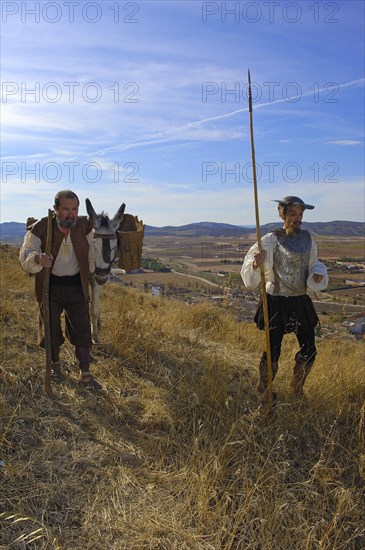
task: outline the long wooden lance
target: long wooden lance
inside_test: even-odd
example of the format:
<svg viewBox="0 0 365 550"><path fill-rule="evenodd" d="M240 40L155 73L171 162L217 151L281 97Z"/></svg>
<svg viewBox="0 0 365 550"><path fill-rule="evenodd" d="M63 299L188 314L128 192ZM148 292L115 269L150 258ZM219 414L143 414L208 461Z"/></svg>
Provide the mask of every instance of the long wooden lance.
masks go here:
<svg viewBox="0 0 365 550"><path fill-rule="evenodd" d="M271 409L273 400L272 383L272 367L270 343L269 324L269 316L266 289L264 264L260 264L261 292L263 307L265 331L266 351L267 362L268 386L267 390L269 410ZM253 115L250 71L248 69L248 100L249 108L250 130L252 165L253 175L254 193L256 228L258 251L261 252L262 250L259 215L258 194L255 155L253 124Z"/></svg>
<svg viewBox="0 0 365 550"><path fill-rule="evenodd" d="M52 398L53 394L51 386L51 377L52 359L51 340L50 317L49 287L51 268L44 267L43 300L43 318L45 338L46 365L45 380L45 391L48 397ZM47 255L51 255L52 241L52 223L53 217L52 212L49 208L48 212L46 244L45 251Z"/></svg>

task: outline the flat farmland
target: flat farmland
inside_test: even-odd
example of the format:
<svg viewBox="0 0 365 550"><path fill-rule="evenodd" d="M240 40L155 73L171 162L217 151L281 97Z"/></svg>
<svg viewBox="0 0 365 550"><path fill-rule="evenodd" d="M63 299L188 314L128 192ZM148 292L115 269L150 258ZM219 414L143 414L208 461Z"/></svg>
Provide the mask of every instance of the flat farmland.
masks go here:
<svg viewBox="0 0 365 550"><path fill-rule="evenodd" d="M254 241L253 239L243 239L238 241L237 238L229 237L222 238L210 237L201 237L197 238L189 237L178 238L174 237L145 237L143 249L143 257L157 258L165 264L177 270L187 270L197 272L202 272L206 270L224 270L224 265L230 265L229 269L235 272L239 272L245 254Z"/></svg>
<svg viewBox="0 0 365 550"><path fill-rule="evenodd" d="M158 258L161 262L175 271L192 276L207 279L221 286L232 286L245 291L240 275L240 271L246 252L256 240L255 234L245 235L240 240L235 237L145 237L143 252L143 257ZM328 299L345 303L365 304L365 287L359 286L365 279L365 272L351 272L346 265L338 266L336 262L351 258L347 264L364 263L364 240L359 237L328 237L316 236L319 257L330 269L330 277ZM141 286L140 282L142 277L150 284L185 286L200 286L198 280L174 273L146 273L135 276L131 275L123 276L123 280L135 279L132 283ZM201 290L205 291L203 283ZM354 284L347 282L352 280Z"/></svg>
<svg viewBox="0 0 365 550"><path fill-rule="evenodd" d="M135 273L121 274L121 271L117 269L113 269L114 281L118 279L121 282L128 286L129 285L138 290L145 291L147 286L149 289L154 286L159 286L163 288L166 293L171 289L181 289L182 292L188 292L192 290L206 294L211 294L216 292L218 285L202 278L180 273L170 272L154 272L149 270L145 270L140 273Z"/></svg>
<svg viewBox="0 0 365 550"><path fill-rule="evenodd" d="M365 240L361 237L334 237L314 236L318 246L318 254L321 259L326 262L333 260L340 260L344 258L350 258L359 261L364 262L365 254Z"/></svg>
<svg viewBox="0 0 365 550"><path fill-rule="evenodd" d="M236 237L164 237L144 237L143 257L157 257L166 261L166 263L188 265L193 269L202 270L207 266L216 266L228 261L232 263L236 262L242 263L246 252L256 239L254 234L244 235L241 240ZM334 237L314 236L318 246L319 257L325 262L347 258L355 259L364 262L365 248L364 239L360 237Z"/></svg>
<svg viewBox="0 0 365 550"><path fill-rule="evenodd" d="M213 299L218 307L224 307L228 305L238 320L252 320L259 296L259 290L251 291L244 287L240 274L241 267L247 250L255 241L255 234L240 240L236 238L192 237L145 237L142 257L156 259L174 271L168 272L155 272L147 269L140 273L122 274L121 270L113 269L114 281L142 292L150 293L153 286L161 287L166 296L192 303ZM331 316L359 313L364 312L365 302L365 287L358 286L365 278L365 273L350 272L347 266L358 263L363 263L363 244L361 239L344 239L316 238L319 250L319 256L329 268L330 281L327 291L315 294L309 291L318 314L326 314L323 323ZM229 300L225 300L227 288L231 289L233 294ZM344 258L358 258L352 262L345 262ZM339 260L343 261L343 265L336 264ZM356 284L345 284L349 280Z"/></svg>

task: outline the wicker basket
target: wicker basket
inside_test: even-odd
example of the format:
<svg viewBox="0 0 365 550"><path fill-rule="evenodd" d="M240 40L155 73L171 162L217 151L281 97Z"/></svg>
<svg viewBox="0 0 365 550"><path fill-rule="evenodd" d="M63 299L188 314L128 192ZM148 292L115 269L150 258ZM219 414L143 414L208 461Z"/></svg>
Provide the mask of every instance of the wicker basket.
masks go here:
<svg viewBox="0 0 365 550"><path fill-rule="evenodd" d="M138 220L138 217L128 214L124 214L122 221L117 231L119 246L119 256L118 267L127 271L131 271L140 269L141 265L142 252L144 233L144 226L143 222Z"/></svg>

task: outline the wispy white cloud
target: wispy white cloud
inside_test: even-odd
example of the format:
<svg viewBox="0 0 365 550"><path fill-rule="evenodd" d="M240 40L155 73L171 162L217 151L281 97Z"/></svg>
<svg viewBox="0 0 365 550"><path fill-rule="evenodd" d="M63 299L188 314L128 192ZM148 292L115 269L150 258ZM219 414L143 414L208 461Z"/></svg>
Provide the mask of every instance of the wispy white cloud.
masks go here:
<svg viewBox="0 0 365 550"><path fill-rule="evenodd" d="M363 143L363 142L356 140L336 140L334 141L329 141L326 143L330 144L333 144L342 146L346 146L359 145Z"/></svg>
<svg viewBox="0 0 365 550"><path fill-rule="evenodd" d="M248 107L244 107L246 108L239 109L223 114L192 122L188 123L185 127L194 127L198 125L205 124L214 121L236 116L236 115L248 111ZM253 104L253 110L265 108L275 105L284 103L288 104L288 98L282 98L269 102ZM344 88L361 84L365 84L365 78L363 78L340 84L338 88ZM313 92L309 91L311 92L303 93L299 96L294 96L290 99L301 99L304 97L313 97ZM318 93L328 92L328 88L319 88Z"/></svg>

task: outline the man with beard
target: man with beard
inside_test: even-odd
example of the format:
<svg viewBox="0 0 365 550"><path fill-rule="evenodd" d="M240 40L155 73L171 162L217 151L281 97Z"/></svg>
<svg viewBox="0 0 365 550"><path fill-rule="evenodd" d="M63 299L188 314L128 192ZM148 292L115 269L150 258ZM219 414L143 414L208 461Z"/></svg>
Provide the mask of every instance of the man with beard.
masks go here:
<svg viewBox="0 0 365 550"><path fill-rule="evenodd" d="M65 332L69 340L75 347L75 353L81 371L79 380L80 384L90 389L99 390L101 386L90 373L90 349L92 345L89 312L89 302L88 279L89 273L94 271L93 251L94 253L92 226L87 217L78 217L79 199L72 190L63 190L56 193L52 226L52 252L49 256L44 252L47 238L47 218L42 218L29 227L19 254L20 261L24 269L29 273L35 274L35 289L39 310L38 346L44 347L43 307L43 292L44 268L51 268L49 298L50 296L50 320L52 367L52 377L57 382L64 381L64 376L60 367L60 348L64 341L61 325L61 313L65 312Z"/></svg>
<svg viewBox="0 0 365 550"><path fill-rule="evenodd" d="M328 278L326 266L317 259L317 247L309 232L301 229L304 209L314 209L312 205L305 204L303 200L295 196L287 196L277 201L279 214L283 221L283 227L267 234L262 239L262 249L259 253L257 243L252 246L245 257L241 272L242 279L247 288L253 289L260 285L260 264L264 265L267 298L269 315L270 344L273 380L277 373L282 341L285 333L295 332L300 348L296 354L291 388L294 395L298 397L303 396L303 386L316 358L315 335L315 327L319 321L311 300L307 293L307 286L315 292L323 290L328 286ZM266 351L261 356L259 367L260 378L258 390L267 399L268 379ZM264 330L263 309L261 301L254 319L259 330Z"/></svg>

